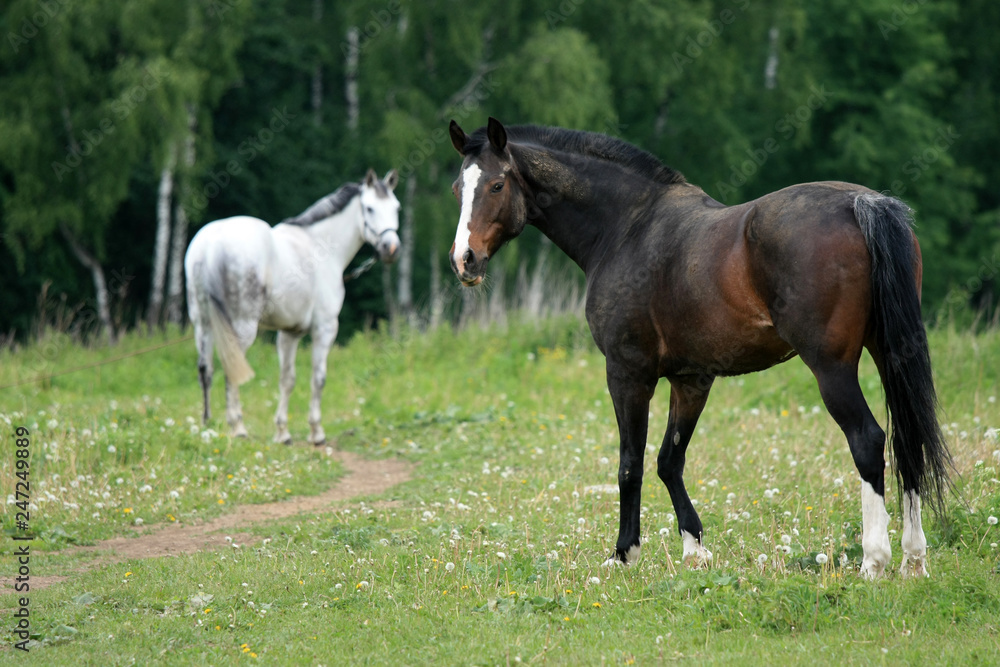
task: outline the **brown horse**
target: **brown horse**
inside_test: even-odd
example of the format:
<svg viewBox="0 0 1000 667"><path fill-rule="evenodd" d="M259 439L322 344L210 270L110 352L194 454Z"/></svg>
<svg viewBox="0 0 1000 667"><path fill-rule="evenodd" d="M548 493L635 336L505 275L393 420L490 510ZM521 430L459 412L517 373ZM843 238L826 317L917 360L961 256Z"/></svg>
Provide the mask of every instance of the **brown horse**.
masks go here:
<svg viewBox="0 0 1000 667"><path fill-rule="evenodd" d="M587 319L597 346L606 357L607 380L620 432L620 529L612 562L630 563L639 556L640 498L649 404L660 376L671 384L668 426L657 460L657 471L672 499L686 559L702 565L712 558L702 543L703 529L682 481L687 447L715 377L756 372L799 355L815 375L825 405L845 434L861 479L864 554L861 570L866 577L879 577L891 561L884 483L884 433L870 411L859 386L857 371L862 348L868 348L881 375L892 425L892 458L903 489L902 573L926 576L926 541L921 525L921 493L942 506L950 457L935 416L936 400L919 298L922 264L908 209L902 202L850 183L827 182L796 185L737 206L725 207L648 153L622 141L597 134L533 126L504 127L493 118L470 137L452 120L449 136L464 160L454 191L462 207L450 262L464 286L480 284L490 258L530 222L562 249L586 272Z"/></svg>

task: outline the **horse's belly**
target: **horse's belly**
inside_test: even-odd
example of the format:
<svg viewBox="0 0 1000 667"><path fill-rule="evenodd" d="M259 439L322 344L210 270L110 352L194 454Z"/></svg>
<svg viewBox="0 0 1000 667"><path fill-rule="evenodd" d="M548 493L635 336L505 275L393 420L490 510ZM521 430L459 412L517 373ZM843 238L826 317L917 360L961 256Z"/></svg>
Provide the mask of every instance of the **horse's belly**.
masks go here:
<svg viewBox="0 0 1000 667"><path fill-rule="evenodd" d="M772 326L758 328L739 337L714 336L707 332L699 339L698 343L664 360L664 375L692 375L731 376L760 371L792 358L796 353L789 343L780 338Z"/></svg>

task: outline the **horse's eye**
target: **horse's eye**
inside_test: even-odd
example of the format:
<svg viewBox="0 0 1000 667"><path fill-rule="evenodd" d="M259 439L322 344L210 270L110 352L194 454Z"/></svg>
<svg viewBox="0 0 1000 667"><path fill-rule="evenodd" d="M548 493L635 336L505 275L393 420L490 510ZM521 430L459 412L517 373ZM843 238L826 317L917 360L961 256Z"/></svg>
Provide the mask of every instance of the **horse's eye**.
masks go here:
<svg viewBox="0 0 1000 667"><path fill-rule="evenodd" d="M504 184L502 181L494 184L491 189L491 192L496 193L498 193L503 190Z"/></svg>

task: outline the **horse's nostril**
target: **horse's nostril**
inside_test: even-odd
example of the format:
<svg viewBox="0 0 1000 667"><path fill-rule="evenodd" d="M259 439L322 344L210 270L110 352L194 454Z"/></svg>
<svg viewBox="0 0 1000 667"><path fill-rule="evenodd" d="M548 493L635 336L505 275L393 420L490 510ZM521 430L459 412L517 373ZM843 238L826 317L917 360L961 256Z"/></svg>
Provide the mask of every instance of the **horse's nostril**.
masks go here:
<svg viewBox="0 0 1000 667"><path fill-rule="evenodd" d="M471 249L467 249L463 255L463 262L466 264L473 264L475 260L475 256Z"/></svg>

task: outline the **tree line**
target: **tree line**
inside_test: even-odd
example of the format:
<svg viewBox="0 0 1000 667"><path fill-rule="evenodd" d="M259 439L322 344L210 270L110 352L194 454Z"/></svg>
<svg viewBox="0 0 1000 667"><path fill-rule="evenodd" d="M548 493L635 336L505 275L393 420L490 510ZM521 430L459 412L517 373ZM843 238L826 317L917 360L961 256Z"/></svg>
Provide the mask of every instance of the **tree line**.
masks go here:
<svg viewBox="0 0 1000 667"><path fill-rule="evenodd" d="M914 208L924 257L924 306L928 318L945 309L994 309L1000 258L1000 196L995 149L1000 144L999 50L991 33L1000 22L1000 5L983 0L828 0L672 0L463 3L443 1L219 0L11 0L0 14L0 337L24 341L41 327L58 325L84 336L113 341L124 328L184 321L182 257L195 229L214 219L245 213L277 223L371 168L400 170L404 254L397 266L372 272L351 283L340 329L346 334L384 318L420 324L459 316L447 258L458 215L451 188L459 163L445 132L452 117L471 132L493 114L507 124L535 123L604 132L627 140L651 152L728 205L801 181L851 180L900 197ZM567 261L549 256L542 236L527 234L497 257L491 271L510 274L541 260L579 279Z"/></svg>

